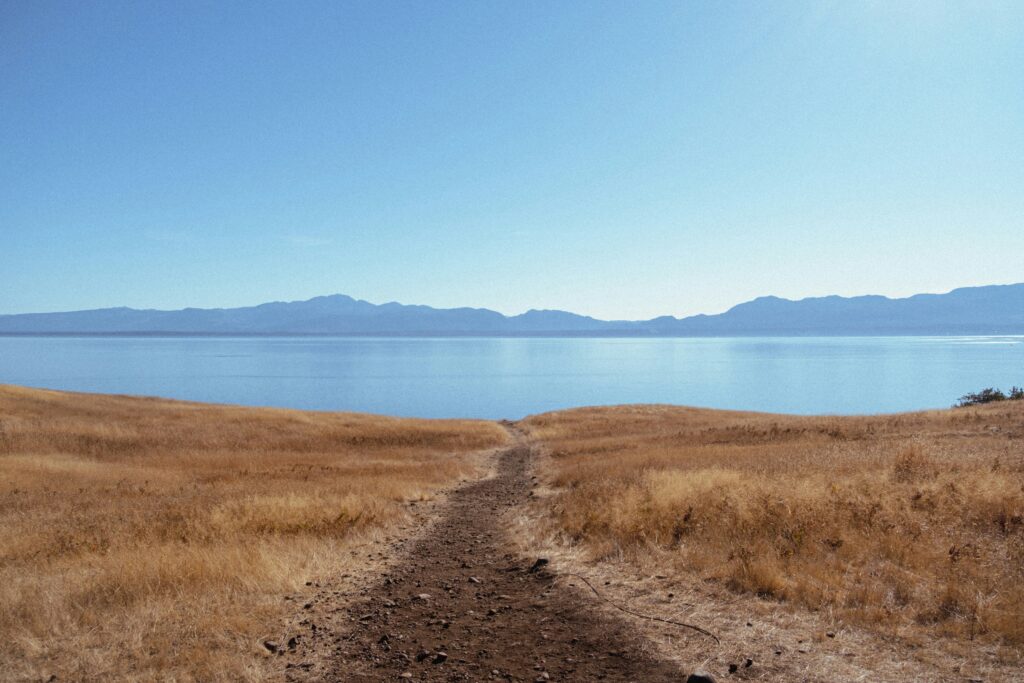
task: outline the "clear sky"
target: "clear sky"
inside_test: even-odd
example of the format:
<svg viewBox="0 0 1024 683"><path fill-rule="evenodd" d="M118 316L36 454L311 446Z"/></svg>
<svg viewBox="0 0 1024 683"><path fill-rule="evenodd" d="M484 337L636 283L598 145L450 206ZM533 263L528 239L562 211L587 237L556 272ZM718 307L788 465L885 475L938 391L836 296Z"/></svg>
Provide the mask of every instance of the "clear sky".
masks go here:
<svg viewBox="0 0 1024 683"><path fill-rule="evenodd" d="M612 319L715 312L763 293L796 298L831 293L904 295L968 285L1024 281L1024 3L1020 2L580 2L66 2L10 0L0 3L0 313L122 306L163 308L233 306L341 292L371 301L482 306L514 314L530 308L561 308Z"/></svg>

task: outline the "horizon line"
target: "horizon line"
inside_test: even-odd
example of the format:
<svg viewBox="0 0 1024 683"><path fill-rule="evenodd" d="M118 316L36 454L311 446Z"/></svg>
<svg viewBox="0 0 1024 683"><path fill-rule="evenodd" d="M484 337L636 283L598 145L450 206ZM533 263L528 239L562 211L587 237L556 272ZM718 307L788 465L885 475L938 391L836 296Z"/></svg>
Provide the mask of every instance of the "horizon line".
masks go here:
<svg viewBox="0 0 1024 683"><path fill-rule="evenodd" d="M462 305L456 306L438 306L422 303L405 303L395 300L378 303L340 292L318 295L303 299L262 301L258 303L235 306L213 306L209 307L187 306L179 308L135 308L131 306L120 305L91 308L25 312L19 313L0 313L0 317L32 315L49 315L118 310L128 310L140 312L178 312L190 310L210 311L243 309L275 304L294 304L335 297L342 297L375 306L395 305L404 306L421 306L436 310L473 310L494 312L506 318L516 318L532 313L543 313L547 312L566 313L592 319L600 322L621 323L645 322L667 317L679 320L695 317L720 315L738 306L758 300L774 299L796 303L810 300L827 299L844 299L879 298L891 301L905 300L920 296L942 296L960 290L1018 286L1024 285L1024 281L962 286L939 292L919 292L903 296L893 296L872 293L849 295L832 294L807 296L799 298L790 298L771 294L761 295L738 302L716 313L703 312L679 316L667 313L648 318L601 318L564 308L530 308L520 313L511 314L483 306Z"/></svg>

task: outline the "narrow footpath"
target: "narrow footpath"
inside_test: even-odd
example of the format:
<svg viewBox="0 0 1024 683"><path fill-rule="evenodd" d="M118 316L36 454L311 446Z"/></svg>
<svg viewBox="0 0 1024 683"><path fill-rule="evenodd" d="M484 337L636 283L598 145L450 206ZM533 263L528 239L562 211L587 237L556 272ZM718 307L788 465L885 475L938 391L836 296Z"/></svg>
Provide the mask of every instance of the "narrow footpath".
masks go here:
<svg viewBox="0 0 1024 683"><path fill-rule="evenodd" d="M519 558L512 550L499 521L513 508L526 504L530 492L529 465L534 452L523 436L510 427L516 442L499 455L497 476L465 485L451 494L437 522L405 552L403 559L360 599L326 593L318 599L317 612L336 614L327 625L313 626L300 638L300 645L288 658L286 676L289 681L596 681L679 682L687 678L673 665L657 660L628 624L587 609L580 599L557 585L551 567Z"/></svg>

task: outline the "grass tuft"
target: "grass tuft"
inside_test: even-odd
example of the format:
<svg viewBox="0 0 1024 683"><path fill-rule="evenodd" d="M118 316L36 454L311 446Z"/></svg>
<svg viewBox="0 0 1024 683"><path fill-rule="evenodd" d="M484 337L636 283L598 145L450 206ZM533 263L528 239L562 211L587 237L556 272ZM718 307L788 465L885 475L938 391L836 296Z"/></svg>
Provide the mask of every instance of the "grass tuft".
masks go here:
<svg viewBox="0 0 1024 683"><path fill-rule="evenodd" d="M477 473L480 461L469 454L503 444L507 435L497 424L473 421L435 421L196 404L152 399L64 393L0 386L0 557L0 634L7 664L0 679L46 680L53 674L61 680L265 680L271 665L260 642L280 626L290 604L281 598L310 579L345 569L353 542L389 531L406 518L406 502L432 497L440 488Z"/></svg>
<svg viewBox="0 0 1024 683"><path fill-rule="evenodd" d="M865 417L802 417L655 406L629 406L583 409L533 416L524 423L549 454L541 471L554 492L545 502L552 530L569 544L581 546L596 560L623 557L647 568L698 574L740 591L829 612L844 620L888 633L907 633L908 627L951 638L983 639L1019 650L1024 644L1024 481L1024 403L1007 401L953 410Z"/></svg>

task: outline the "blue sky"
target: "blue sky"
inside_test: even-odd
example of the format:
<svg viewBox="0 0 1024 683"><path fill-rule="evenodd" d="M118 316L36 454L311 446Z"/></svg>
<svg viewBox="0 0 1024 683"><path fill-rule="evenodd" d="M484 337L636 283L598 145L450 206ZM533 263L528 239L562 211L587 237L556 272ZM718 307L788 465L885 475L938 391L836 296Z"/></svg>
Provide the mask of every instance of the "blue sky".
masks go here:
<svg viewBox="0 0 1024 683"><path fill-rule="evenodd" d="M0 9L0 313L124 306L165 308L232 306L342 292L372 301L483 306L509 313L535 308L561 308L613 319L718 311L756 295L907 294L968 285L1024 281L1024 3L854 2L797 3L406 2L292 3L5 2Z"/></svg>

